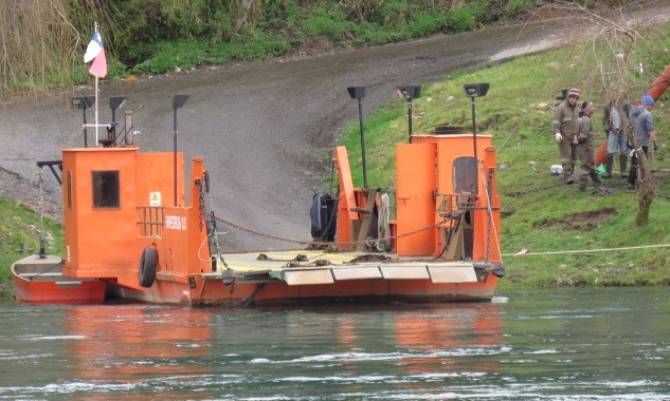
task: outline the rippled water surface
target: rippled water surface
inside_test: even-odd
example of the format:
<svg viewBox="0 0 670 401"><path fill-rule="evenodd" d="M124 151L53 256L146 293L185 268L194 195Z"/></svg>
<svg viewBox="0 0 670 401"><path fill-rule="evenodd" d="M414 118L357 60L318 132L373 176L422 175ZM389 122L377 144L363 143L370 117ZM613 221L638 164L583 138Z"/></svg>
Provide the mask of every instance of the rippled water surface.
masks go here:
<svg viewBox="0 0 670 401"><path fill-rule="evenodd" d="M238 309L170 307L146 305L56 306L43 307L0 305L0 400L362 400L670 400L670 288L651 289L565 290L509 293L490 304L394 305L367 307L350 306L279 309Z"/></svg>

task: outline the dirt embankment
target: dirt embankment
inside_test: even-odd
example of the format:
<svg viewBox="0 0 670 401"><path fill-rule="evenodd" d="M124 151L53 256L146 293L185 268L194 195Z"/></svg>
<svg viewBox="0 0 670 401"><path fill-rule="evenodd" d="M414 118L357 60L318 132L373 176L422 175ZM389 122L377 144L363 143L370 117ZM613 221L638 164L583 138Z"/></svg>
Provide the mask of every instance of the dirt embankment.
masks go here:
<svg viewBox="0 0 670 401"><path fill-rule="evenodd" d="M135 127L142 131L137 140L145 150L171 150L171 120L170 97L177 93L188 93L192 97L180 114L180 146L188 157L203 155L213 180L214 208L218 215L246 226L272 234L304 239L308 239L308 208L312 193L321 188L320 177L326 168L327 149L338 141L338 130L356 117L356 107L345 91L347 86L364 85L368 88L364 109L371 110L393 97L397 85L425 83L443 78L450 71L541 50L561 43L574 28L560 21L492 29L478 32L448 36L442 35L419 41L349 51L331 55L281 62L241 64L184 75L165 76L128 82L104 83L101 96L124 95L130 97L126 108L135 111ZM60 147L81 144L80 115L69 109L69 92L41 97L16 97L0 103L0 140L3 144L0 154L0 166L28 178L35 175L35 160L58 159ZM226 249L287 248L290 244L269 241L222 227ZM659 4L654 10L645 11L651 15L670 14L670 5ZM102 108L102 121L108 121L108 111ZM55 182L49 178L50 187L57 194ZM28 190L17 188L16 193Z"/></svg>
<svg viewBox="0 0 670 401"><path fill-rule="evenodd" d="M53 185L45 186L44 194L40 199L40 194L38 182L38 178L36 175L30 178L26 178L13 171L0 167L0 196L14 199L29 206L33 209L37 211L41 208L45 216L55 220L61 220L59 201L54 191ZM44 171L45 175L50 173Z"/></svg>

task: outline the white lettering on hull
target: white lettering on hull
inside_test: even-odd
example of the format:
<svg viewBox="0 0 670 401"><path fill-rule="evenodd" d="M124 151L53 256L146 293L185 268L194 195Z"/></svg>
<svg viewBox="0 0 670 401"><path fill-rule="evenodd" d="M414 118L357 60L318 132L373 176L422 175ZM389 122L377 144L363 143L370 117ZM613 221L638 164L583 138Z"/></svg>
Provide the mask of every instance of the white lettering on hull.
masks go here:
<svg viewBox="0 0 670 401"><path fill-rule="evenodd" d="M183 216L177 216L165 215L165 229L185 231L187 230L187 218Z"/></svg>

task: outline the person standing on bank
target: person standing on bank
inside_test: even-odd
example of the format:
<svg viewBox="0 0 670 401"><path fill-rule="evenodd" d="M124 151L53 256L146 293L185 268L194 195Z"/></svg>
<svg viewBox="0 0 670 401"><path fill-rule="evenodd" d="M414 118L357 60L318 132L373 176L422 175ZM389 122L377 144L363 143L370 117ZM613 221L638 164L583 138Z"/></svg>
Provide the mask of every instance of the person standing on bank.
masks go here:
<svg viewBox="0 0 670 401"><path fill-rule="evenodd" d="M601 180L595 168L594 152L593 145L593 133L591 117L594 112L594 108L592 102L584 102L581 107L582 110L578 121L577 146L577 154L579 158L580 164L579 187L580 191L586 191L588 183L590 177L594 184L600 184Z"/></svg>
<svg viewBox="0 0 670 401"><path fill-rule="evenodd" d="M576 88L572 88L567 92L566 100L557 106L553 123L555 134L555 139L558 143L560 158L563 169L563 175L565 184L572 184L574 180L573 176L574 166L576 159L576 138L578 127L577 125L579 116L580 109L578 105L578 100L580 96L580 91Z"/></svg>
<svg viewBox="0 0 670 401"><path fill-rule="evenodd" d="M627 139L623 129L624 125L623 114L622 110L618 102L613 100L604 108L603 123L607 140L606 172L602 178L611 178L615 154L619 152L619 158L620 172L621 176L625 176L627 172L627 166L628 152Z"/></svg>
<svg viewBox="0 0 670 401"><path fill-rule="evenodd" d="M634 129L634 134L641 149L647 155L650 142L656 142L656 133L653 122L653 117L651 111L655 105L654 99L650 95L645 95L642 99L641 104L631 112L630 119ZM631 167L628 179L629 185L634 188L636 184L638 171L638 159L637 154L640 149L636 149L632 156Z"/></svg>

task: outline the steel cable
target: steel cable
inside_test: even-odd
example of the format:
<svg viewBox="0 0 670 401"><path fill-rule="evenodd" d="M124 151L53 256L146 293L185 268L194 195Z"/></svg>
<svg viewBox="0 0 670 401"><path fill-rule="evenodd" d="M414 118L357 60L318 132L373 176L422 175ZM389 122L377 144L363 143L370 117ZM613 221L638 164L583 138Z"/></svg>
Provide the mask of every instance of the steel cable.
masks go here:
<svg viewBox="0 0 670 401"><path fill-rule="evenodd" d="M216 220L226 225L246 233L267 239L303 245L327 246L334 244L331 242L300 240L269 234L245 227L230 221L217 217ZM402 234L388 237L389 240L404 238L416 234L439 227L441 223L439 224L433 224ZM339 241L338 244L353 245L362 243L366 243L369 241L365 240L363 241ZM219 232L218 234L223 234Z"/></svg>

